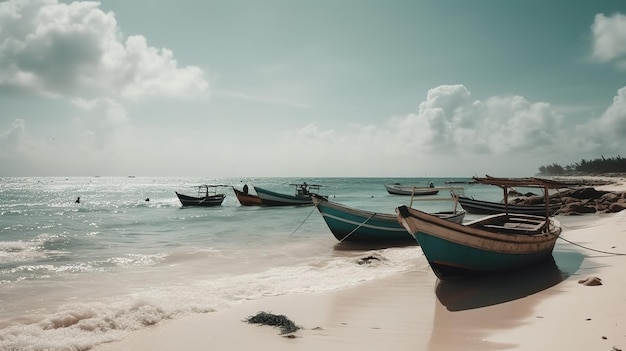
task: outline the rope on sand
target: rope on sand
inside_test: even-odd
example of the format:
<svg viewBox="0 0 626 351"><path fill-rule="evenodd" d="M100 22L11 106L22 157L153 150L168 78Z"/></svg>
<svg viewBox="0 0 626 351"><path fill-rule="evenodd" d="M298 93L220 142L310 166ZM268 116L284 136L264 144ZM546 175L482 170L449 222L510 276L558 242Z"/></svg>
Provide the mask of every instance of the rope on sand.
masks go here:
<svg viewBox="0 0 626 351"><path fill-rule="evenodd" d="M622 256L626 255L626 253L622 253L605 251L591 248L574 242L566 239L560 236L558 238L568 243L584 249L600 253L608 254L611 255Z"/></svg>

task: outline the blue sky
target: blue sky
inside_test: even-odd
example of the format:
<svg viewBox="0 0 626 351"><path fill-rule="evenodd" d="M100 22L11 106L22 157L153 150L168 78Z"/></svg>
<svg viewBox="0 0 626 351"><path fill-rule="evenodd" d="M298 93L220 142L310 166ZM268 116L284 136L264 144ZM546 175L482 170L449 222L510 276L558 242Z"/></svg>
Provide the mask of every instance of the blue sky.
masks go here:
<svg viewBox="0 0 626 351"><path fill-rule="evenodd" d="M626 133L626 4L622 1L379 1L366 0L316 1L181 1L109 0L101 2L63 2L56 0L9 0L0 4L0 176L79 176L102 175L240 177L273 176L315 177L320 176L530 176L541 166L556 162L565 165L602 156L623 156Z"/></svg>

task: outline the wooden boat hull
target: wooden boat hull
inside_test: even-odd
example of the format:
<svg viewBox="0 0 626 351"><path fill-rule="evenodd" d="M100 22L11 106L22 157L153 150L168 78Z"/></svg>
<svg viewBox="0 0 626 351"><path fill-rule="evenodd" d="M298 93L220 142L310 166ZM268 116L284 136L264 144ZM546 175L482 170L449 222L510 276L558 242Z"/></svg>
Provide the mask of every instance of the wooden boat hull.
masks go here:
<svg viewBox="0 0 626 351"><path fill-rule="evenodd" d="M459 203L467 213L476 214L494 214L506 212L504 203L494 202L479 200L461 196L457 196ZM545 215L546 211L545 205L518 205L508 204L507 207L509 213L516 213L534 215L540 216ZM559 206L550 205L550 214L553 214L559 207Z"/></svg>
<svg viewBox="0 0 626 351"><path fill-rule="evenodd" d="M194 206L207 207L220 206L223 202L225 198L225 194L221 194L211 195L203 197L195 197L182 194L175 192L180 201L183 206Z"/></svg>
<svg viewBox="0 0 626 351"><path fill-rule="evenodd" d="M501 214L491 215L462 225L442 220L432 215L404 206L399 206L396 210L399 220L408 232L412 234L419 243L434 273L442 280L467 276L511 270L539 262L551 256L556 241L561 231L557 221L551 219L548 224L548 232L539 232L538 227L545 218L538 216L515 214ZM496 225L504 219L517 221L521 223L519 228ZM536 228L530 230L527 226L526 221L535 221L539 223ZM486 230L489 226L498 227L497 229Z"/></svg>
<svg viewBox="0 0 626 351"><path fill-rule="evenodd" d="M310 195L289 195L276 192L265 189L264 188L254 187L256 192L261 200L263 206L308 206L313 205L313 203Z"/></svg>
<svg viewBox="0 0 626 351"><path fill-rule="evenodd" d="M400 195L409 196L416 195L414 196L427 195L436 195L439 191L438 189L426 187L418 187L406 186L391 184L385 184L385 187L388 193L394 195Z"/></svg>
<svg viewBox="0 0 626 351"><path fill-rule="evenodd" d="M418 243L413 236L398 222L397 216L390 214L378 213L349 207L330 201L314 194L312 200L335 238L341 242L345 241L365 243L382 243L392 245L414 245ZM460 224L463 220L465 212L442 212L435 215Z"/></svg>
<svg viewBox="0 0 626 351"><path fill-rule="evenodd" d="M246 193L233 187L233 191L235 192L236 197L241 205L244 206L258 206L262 205L262 203L261 199L257 196L252 194Z"/></svg>

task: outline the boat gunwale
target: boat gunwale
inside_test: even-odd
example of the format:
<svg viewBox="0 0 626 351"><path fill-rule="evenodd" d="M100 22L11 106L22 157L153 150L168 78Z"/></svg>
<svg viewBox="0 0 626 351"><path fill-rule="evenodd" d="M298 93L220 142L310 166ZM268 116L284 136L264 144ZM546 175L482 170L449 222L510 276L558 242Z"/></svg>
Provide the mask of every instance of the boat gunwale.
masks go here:
<svg viewBox="0 0 626 351"><path fill-rule="evenodd" d="M472 197L457 195L453 195L462 206L464 201L468 201L473 205L483 205L486 207L490 207L495 208L502 207L506 204L502 203L484 200L476 199ZM518 205L520 204L507 204L508 208L519 209L521 210L525 209L534 210L545 210L545 204ZM559 204L552 203L548 205L552 208L558 209Z"/></svg>
<svg viewBox="0 0 626 351"><path fill-rule="evenodd" d="M365 210L361 210L350 207L334 202L328 200L318 195L312 196L314 205L316 206L323 217L327 217L342 223L369 228L371 229L389 231L395 231L408 234L410 237L410 233L397 221L397 216L390 214L376 212ZM328 209L346 213L351 216L359 218L361 221L357 221L325 212L325 209ZM381 226L368 223L373 219L382 222L397 224L399 227Z"/></svg>
<svg viewBox="0 0 626 351"><path fill-rule="evenodd" d="M534 245L546 242L554 241L559 237L561 231L556 224L554 219L551 220L550 226L555 229L558 233L548 232L543 232L534 234L522 233L505 233L492 231L475 226L486 224L489 220L506 216L543 218L541 216L510 214L506 214L502 213L490 215L462 224L452 222L440 219L436 216L403 205L395 209L405 224L405 217L412 217L429 227L440 228L435 234L426 232L419 228L412 233L412 230L407 230L414 236L417 232L453 242L466 245L467 242L457 237L461 235L477 239L490 240L505 243ZM407 208L406 212L401 208Z"/></svg>
<svg viewBox="0 0 626 351"><path fill-rule="evenodd" d="M263 188L255 186L253 187L261 200L262 204L266 206L290 206L311 205L313 204L311 195L315 193L310 193L310 195L291 195L277 192Z"/></svg>

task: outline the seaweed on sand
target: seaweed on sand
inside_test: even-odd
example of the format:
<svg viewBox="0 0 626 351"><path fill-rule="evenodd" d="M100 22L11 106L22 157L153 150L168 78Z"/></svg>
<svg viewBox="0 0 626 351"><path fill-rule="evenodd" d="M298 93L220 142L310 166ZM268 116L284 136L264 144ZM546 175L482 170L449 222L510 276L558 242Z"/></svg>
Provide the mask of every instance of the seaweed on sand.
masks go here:
<svg viewBox="0 0 626 351"><path fill-rule="evenodd" d="M282 315L276 315L271 313L263 312L258 312L256 315L248 317L245 321L251 324L257 324L268 325L280 328L281 332L280 334L286 334L294 332L302 327L297 326L293 321L289 320L286 316Z"/></svg>

